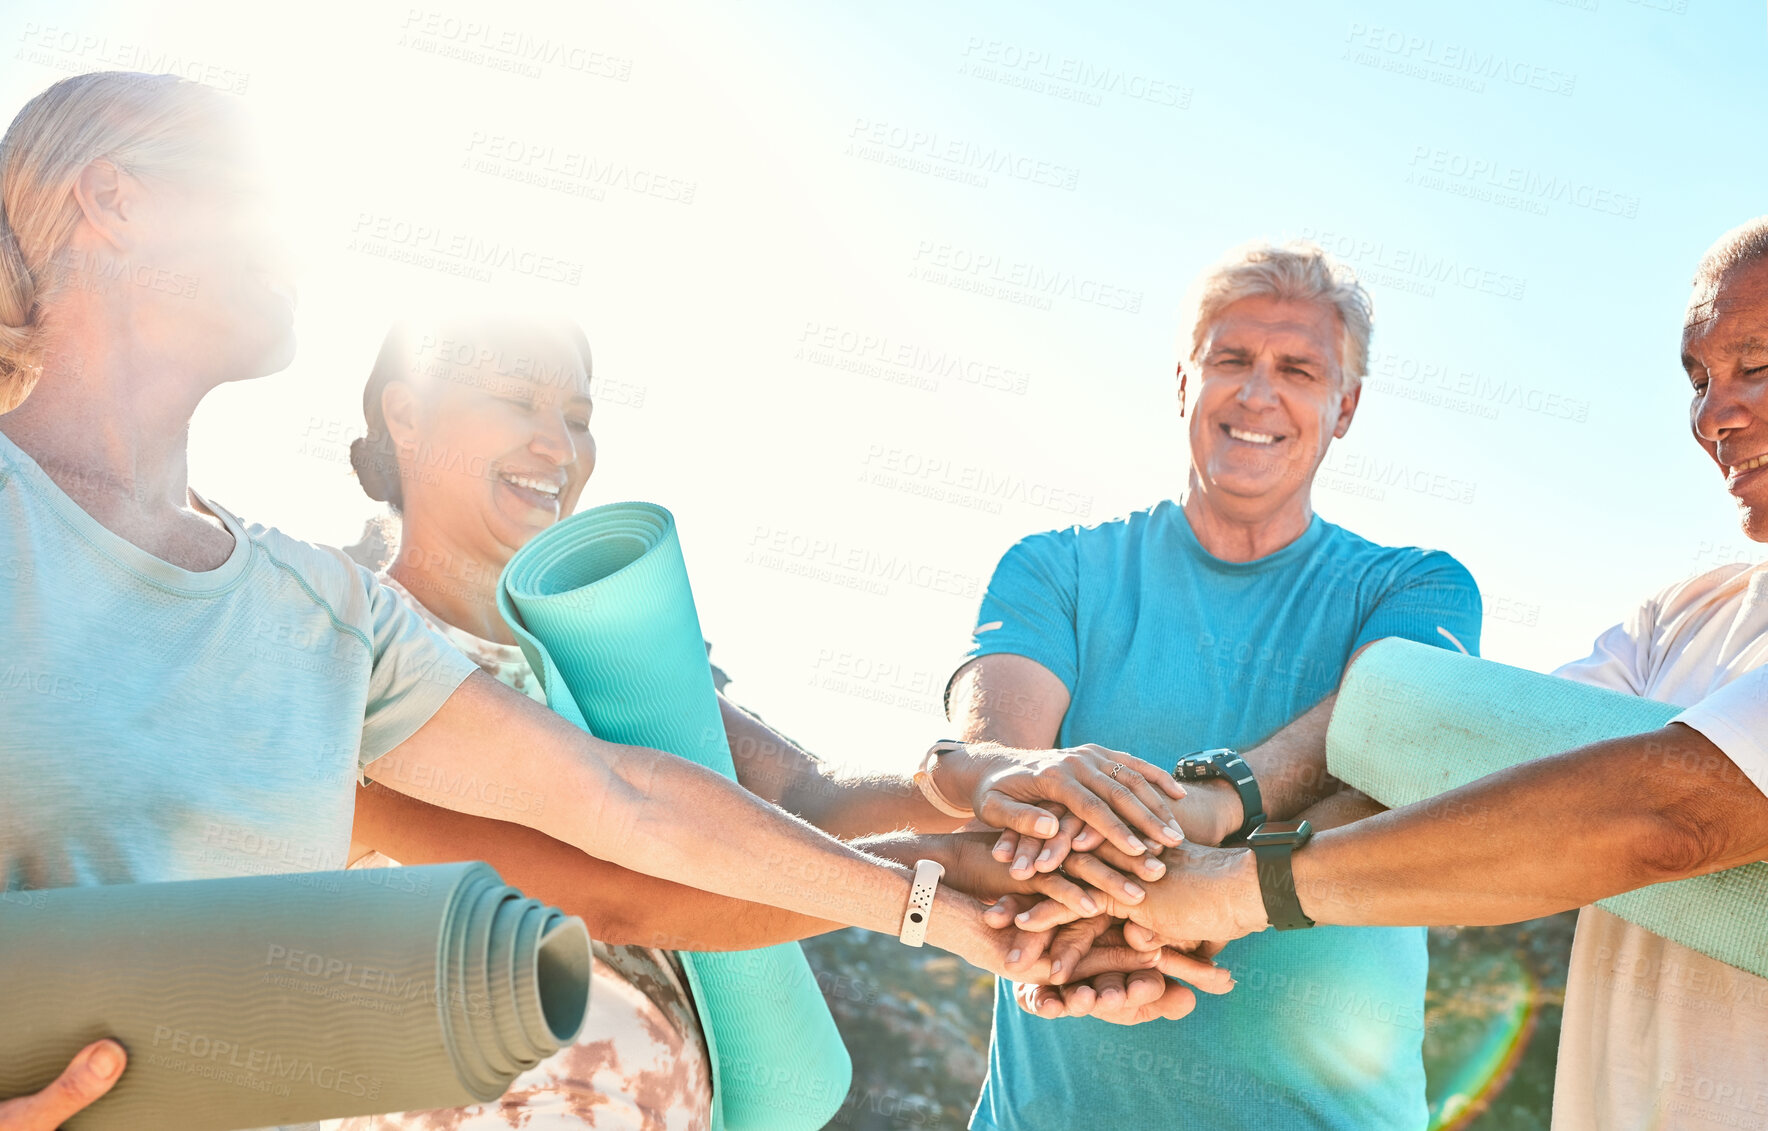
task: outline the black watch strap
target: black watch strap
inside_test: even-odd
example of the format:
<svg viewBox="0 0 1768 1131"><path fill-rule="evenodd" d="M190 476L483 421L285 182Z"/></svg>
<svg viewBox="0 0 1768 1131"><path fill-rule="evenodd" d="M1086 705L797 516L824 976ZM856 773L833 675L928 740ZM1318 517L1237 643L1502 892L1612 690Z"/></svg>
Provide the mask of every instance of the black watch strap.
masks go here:
<svg viewBox="0 0 1768 1131"><path fill-rule="evenodd" d="M1233 785L1242 803L1244 818L1243 823L1235 833L1224 839L1223 844L1241 841L1266 820L1262 803L1262 796L1252 770L1236 750L1229 748L1219 748L1192 753L1181 759L1175 767L1174 775L1179 781L1224 780Z"/></svg>
<svg viewBox="0 0 1768 1131"><path fill-rule="evenodd" d="M1271 926L1280 931L1312 927L1316 924L1302 909L1294 880L1292 858L1293 851L1305 844L1312 834L1311 827L1303 820L1299 834L1287 834L1273 841L1262 843L1258 835L1249 840L1254 855L1262 900Z"/></svg>

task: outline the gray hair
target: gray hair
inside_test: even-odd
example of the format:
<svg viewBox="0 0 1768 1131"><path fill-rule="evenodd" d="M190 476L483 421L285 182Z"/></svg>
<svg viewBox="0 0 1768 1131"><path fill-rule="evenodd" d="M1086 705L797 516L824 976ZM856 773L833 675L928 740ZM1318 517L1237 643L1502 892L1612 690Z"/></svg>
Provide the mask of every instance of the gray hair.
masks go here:
<svg viewBox="0 0 1768 1131"><path fill-rule="evenodd" d="M1704 254L1696 269L1689 306L1689 316L1713 301L1726 276L1735 270L1748 267L1761 260L1768 259L1768 214L1745 222L1723 234Z"/></svg>
<svg viewBox="0 0 1768 1131"><path fill-rule="evenodd" d="M1311 302L1330 308L1338 316L1343 332L1338 361L1346 388L1357 388L1366 372L1373 317L1372 300L1349 268L1312 242L1292 241L1281 246L1259 241L1237 247L1196 281L1189 305L1192 312L1189 357L1193 362L1197 361L1211 325L1226 307L1243 299L1262 296L1280 300Z"/></svg>

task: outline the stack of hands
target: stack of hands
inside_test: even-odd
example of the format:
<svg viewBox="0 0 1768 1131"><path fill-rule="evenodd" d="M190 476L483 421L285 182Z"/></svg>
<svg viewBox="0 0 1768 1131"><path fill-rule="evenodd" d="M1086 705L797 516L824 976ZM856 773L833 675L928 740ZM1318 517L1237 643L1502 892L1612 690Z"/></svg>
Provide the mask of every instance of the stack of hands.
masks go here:
<svg viewBox="0 0 1768 1131"><path fill-rule="evenodd" d="M1243 819L1239 797L1225 782L1179 783L1169 772L1145 760L1094 745L1047 751L1023 751L974 742L940 769L944 793L972 799L976 819L954 834L906 837L898 846L870 846L887 855L936 859L947 869L944 882L987 903L982 922L999 933L1007 950L1001 968L1016 981L1020 1008L1045 1018L1089 1016L1120 1024L1184 1017L1196 1006L1195 991L1219 994L1234 988L1232 974L1214 961L1225 942L1268 926L1263 906L1248 906L1244 873L1254 867L1249 850L1211 847L1236 831Z"/></svg>

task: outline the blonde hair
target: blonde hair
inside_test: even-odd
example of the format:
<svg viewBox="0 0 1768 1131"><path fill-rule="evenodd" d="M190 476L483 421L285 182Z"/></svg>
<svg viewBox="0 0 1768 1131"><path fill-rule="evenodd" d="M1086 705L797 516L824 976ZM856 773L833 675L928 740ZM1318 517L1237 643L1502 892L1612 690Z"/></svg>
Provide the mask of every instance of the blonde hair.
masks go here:
<svg viewBox="0 0 1768 1131"><path fill-rule="evenodd" d="M56 82L28 102L17 114L0 143L0 413L10 411L26 398L40 376L43 341L42 313L66 283L61 261L81 214L73 190L81 173L93 160L104 159L138 179L188 180L208 162L223 156L214 143L225 102L218 92L175 75L109 71L77 75Z"/></svg>
<svg viewBox="0 0 1768 1131"><path fill-rule="evenodd" d="M1315 302L1336 312L1343 330L1338 361L1346 389L1356 388L1366 372L1373 317L1372 301L1349 267L1337 261L1318 245L1304 241L1293 241L1281 246L1256 241L1235 249L1194 283L1189 305L1192 311L1189 359L1197 361L1210 327L1226 306L1246 298L1262 296L1280 300Z"/></svg>

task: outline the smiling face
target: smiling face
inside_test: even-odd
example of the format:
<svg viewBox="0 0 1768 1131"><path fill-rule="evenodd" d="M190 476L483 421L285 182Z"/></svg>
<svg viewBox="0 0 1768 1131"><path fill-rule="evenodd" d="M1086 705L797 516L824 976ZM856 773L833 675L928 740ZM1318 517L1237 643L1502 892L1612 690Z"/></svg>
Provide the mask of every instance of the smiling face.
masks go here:
<svg viewBox="0 0 1768 1131"><path fill-rule="evenodd" d="M440 357L471 356L480 360L470 365L456 365L430 357L419 361L436 367L421 390L400 381L387 385L382 398L388 430L399 450L404 514L408 529L420 524L444 543L498 569L533 536L572 512L595 465L596 449L591 429L590 372L573 336L560 330L526 328L476 335L471 342L439 343Z"/></svg>
<svg viewBox="0 0 1768 1131"><path fill-rule="evenodd" d="M1768 260L1761 259L1726 273L1713 296L1690 306L1682 340L1682 363L1694 389L1689 418L1696 439L1725 477L1726 488L1738 503L1744 533L1754 541L1768 542Z"/></svg>
<svg viewBox="0 0 1768 1131"><path fill-rule="evenodd" d="M1308 504L1309 486L1331 440L1348 431L1361 389L1344 390L1339 360L1344 331L1335 310L1322 304L1257 296L1230 303L1213 321L1189 370L1196 379L1197 403L1190 430L1194 492L1224 516L1239 522L1260 521Z"/></svg>

